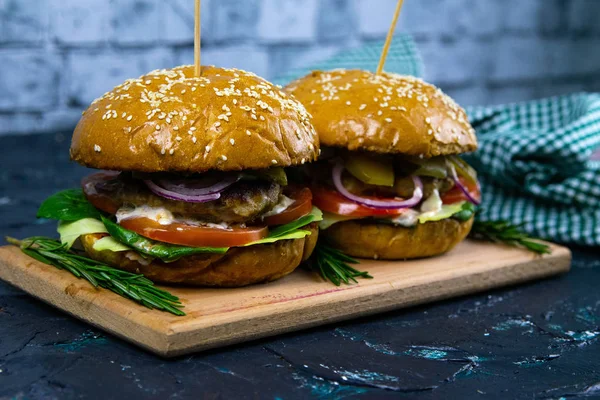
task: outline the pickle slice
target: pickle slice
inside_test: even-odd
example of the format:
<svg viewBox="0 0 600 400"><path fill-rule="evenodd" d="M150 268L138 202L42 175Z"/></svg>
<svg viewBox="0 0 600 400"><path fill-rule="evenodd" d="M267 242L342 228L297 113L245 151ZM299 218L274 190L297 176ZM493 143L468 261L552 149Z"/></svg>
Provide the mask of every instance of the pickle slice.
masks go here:
<svg viewBox="0 0 600 400"><path fill-rule="evenodd" d="M409 162L418 166L417 170L413 172L413 175L420 176L426 176L435 178L442 179L447 177L447 167L445 157L441 156L425 159L421 159L416 157L412 157L408 159Z"/></svg>
<svg viewBox="0 0 600 400"><path fill-rule="evenodd" d="M394 170L391 162L384 162L388 159L381 155L381 160L377 160L374 156L358 153L351 153L346 159L345 167L354 177L367 184L392 187L394 184Z"/></svg>
<svg viewBox="0 0 600 400"><path fill-rule="evenodd" d="M458 175L466 178L469 183L476 184L477 182L477 172L467 163L463 159L458 156L453 155L453 156L448 157L454 166Z"/></svg>

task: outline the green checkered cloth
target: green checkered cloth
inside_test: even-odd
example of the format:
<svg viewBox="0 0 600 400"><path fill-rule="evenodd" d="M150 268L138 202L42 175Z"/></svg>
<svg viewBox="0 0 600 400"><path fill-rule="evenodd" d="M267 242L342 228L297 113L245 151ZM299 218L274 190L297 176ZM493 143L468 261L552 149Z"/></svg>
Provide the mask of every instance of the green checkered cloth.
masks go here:
<svg viewBox="0 0 600 400"><path fill-rule="evenodd" d="M564 243L594 246L600 246L600 161L592 161L590 157L594 149L600 148L600 94L581 93L529 102L495 106L467 108L467 113L478 135L479 149L464 158L478 170L482 188L482 210L478 217L481 221L506 220L522 225L522 229L533 236ZM315 69L357 68L375 71L383 43L379 42L340 53L330 59L307 68L292 70L277 81L284 84ZM418 76L422 73L422 62L411 36L396 35L385 68L389 72Z"/></svg>
<svg viewBox="0 0 600 400"><path fill-rule="evenodd" d="M492 220L505 219L517 224L523 223L523 230L535 236L565 243L594 246L600 245L600 162L591 160L592 151L600 147L600 95L582 93L528 102L489 107L474 107L467 109L472 124L476 130L480 146L477 152L465 157L479 172L482 187L483 209L479 216L480 220Z"/></svg>

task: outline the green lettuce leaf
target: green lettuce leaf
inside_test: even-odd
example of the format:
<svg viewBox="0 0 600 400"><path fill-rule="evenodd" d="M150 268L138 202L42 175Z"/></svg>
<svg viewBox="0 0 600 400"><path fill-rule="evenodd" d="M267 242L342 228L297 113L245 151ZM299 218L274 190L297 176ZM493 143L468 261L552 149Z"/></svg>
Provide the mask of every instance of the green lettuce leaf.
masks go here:
<svg viewBox="0 0 600 400"><path fill-rule="evenodd" d="M361 217L346 216L325 212L324 211L322 220L319 223L319 229L324 230L328 229L328 228L337 223L340 222L351 220L361 219Z"/></svg>
<svg viewBox="0 0 600 400"><path fill-rule="evenodd" d="M296 220L284 225L282 225L270 231L267 237L262 239L245 245L244 247L261 244L273 243L282 240L290 240L303 238L310 235L311 231L299 229L313 222L317 222L323 220L323 214L321 210L315 207L314 206L310 213Z"/></svg>
<svg viewBox="0 0 600 400"><path fill-rule="evenodd" d="M97 251L104 251L106 250L114 252L131 251L132 249L124 245L116 240L111 236L106 236L94 242L93 249Z"/></svg>
<svg viewBox="0 0 600 400"><path fill-rule="evenodd" d="M71 222L60 221L57 230L60 236L61 243L66 244L70 248L79 237L86 234L101 233L108 233L108 232L105 226L100 220L92 218L86 218Z"/></svg>
<svg viewBox="0 0 600 400"><path fill-rule="evenodd" d="M38 210L37 217L42 218L53 219L61 221L76 221L87 218L91 218L100 219L101 214L85 197L81 189L70 189L62 191L51 196L44 201Z"/></svg>
<svg viewBox="0 0 600 400"><path fill-rule="evenodd" d="M192 247L181 246L169 244L148 239L134 232L128 230L107 218L102 217L102 221L106 227L109 234L119 242L130 247L140 253L151 257L160 259L165 262L172 262L177 260L182 257L197 254L204 254L208 253L219 254L223 254L227 252L228 248Z"/></svg>
<svg viewBox="0 0 600 400"><path fill-rule="evenodd" d="M475 212L475 207L472 203L465 201L461 202L448 205L443 205L439 211L432 213L426 213L422 214L418 217L419 223L438 221L449 218L454 218L464 222L472 217Z"/></svg>
<svg viewBox="0 0 600 400"><path fill-rule="evenodd" d="M452 218L459 220L459 221L464 222L468 220L474 216L477 212L477 207L473 204L469 202L464 202L461 211L458 212L453 215L452 214Z"/></svg>
<svg viewBox="0 0 600 400"><path fill-rule="evenodd" d="M311 231L305 230L301 230L299 229L281 236L275 237L267 237L251 243L247 244L242 247L244 247L261 244L265 244L272 243L282 240L287 240L300 239L305 237L311 235Z"/></svg>
<svg viewBox="0 0 600 400"><path fill-rule="evenodd" d="M305 226L313 222L317 222L323 220L323 212L314 206L310 213L296 220L284 225L279 226L269 232L268 238L274 238L281 237L296 230Z"/></svg>

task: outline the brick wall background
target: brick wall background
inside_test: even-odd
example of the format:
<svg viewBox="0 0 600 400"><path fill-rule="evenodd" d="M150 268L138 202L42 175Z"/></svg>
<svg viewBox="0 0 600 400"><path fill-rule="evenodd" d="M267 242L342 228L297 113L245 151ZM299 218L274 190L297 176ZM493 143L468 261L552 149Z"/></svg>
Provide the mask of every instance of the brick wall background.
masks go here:
<svg viewBox="0 0 600 400"><path fill-rule="evenodd" d="M73 129L84 107L96 97L128 77L137 76L152 69L193 62L193 0L0 0L0 134ZM600 0L406 0L398 30L413 34L423 55L427 79L439 85L464 105L508 102L583 90L600 92ZM300 66L327 57L342 48L385 37L396 0L203 0L203 62L245 68L269 78L288 68Z"/></svg>

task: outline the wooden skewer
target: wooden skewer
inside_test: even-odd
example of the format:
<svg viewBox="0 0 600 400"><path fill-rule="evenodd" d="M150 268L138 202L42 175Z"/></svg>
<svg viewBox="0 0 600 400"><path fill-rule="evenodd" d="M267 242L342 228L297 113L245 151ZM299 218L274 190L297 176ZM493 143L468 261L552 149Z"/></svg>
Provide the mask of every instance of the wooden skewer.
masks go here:
<svg viewBox="0 0 600 400"><path fill-rule="evenodd" d="M376 74L381 74L383 70L389 50L400 13L404 0L398 0L398 1L392 22L383 48Z"/></svg>
<svg viewBox="0 0 600 400"><path fill-rule="evenodd" d="M195 19L194 42L194 53L195 75L196 77L200 77L202 72L201 69L201 0L195 0Z"/></svg>

